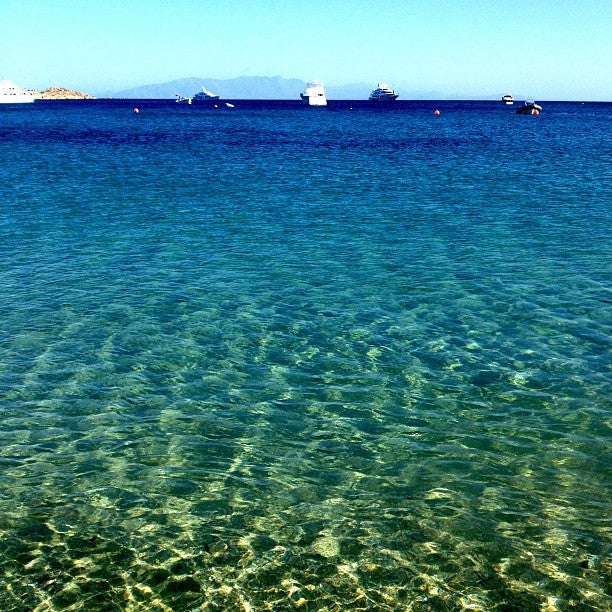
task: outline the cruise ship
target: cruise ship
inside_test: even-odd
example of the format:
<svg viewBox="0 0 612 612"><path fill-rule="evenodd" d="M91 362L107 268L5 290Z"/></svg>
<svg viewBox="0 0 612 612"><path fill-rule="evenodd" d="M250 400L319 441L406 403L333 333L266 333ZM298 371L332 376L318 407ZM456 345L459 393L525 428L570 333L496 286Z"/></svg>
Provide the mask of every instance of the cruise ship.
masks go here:
<svg viewBox="0 0 612 612"><path fill-rule="evenodd" d="M326 106L327 102L323 85L320 81L312 81L308 83L304 92L299 94L303 103L310 106Z"/></svg>
<svg viewBox="0 0 612 612"><path fill-rule="evenodd" d="M0 82L0 103L31 103L35 101L35 95L33 92L22 89L11 82L7 78L3 78Z"/></svg>
<svg viewBox="0 0 612 612"><path fill-rule="evenodd" d="M213 93L208 90L204 87L202 87L202 91L195 94L192 98L192 102L205 101L219 101L219 95Z"/></svg>
<svg viewBox="0 0 612 612"><path fill-rule="evenodd" d="M398 98L398 94L392 89L384 82L379 82L377 86L371 93L369 97L369 101L379 102L380 101L393 101Z"/></svg>

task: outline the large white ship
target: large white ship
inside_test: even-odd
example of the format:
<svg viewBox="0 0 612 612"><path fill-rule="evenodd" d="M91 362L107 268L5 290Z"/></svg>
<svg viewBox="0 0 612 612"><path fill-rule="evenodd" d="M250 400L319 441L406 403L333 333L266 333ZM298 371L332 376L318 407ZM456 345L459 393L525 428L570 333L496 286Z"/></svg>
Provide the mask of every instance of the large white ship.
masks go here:
<svg viewBox="0 0 612 612"><path fill-rule="evenodd" d="M379 82L377 86L371 93L369 97L369 101L394 101L399 95L384 82Z"/></svg>
<svg viewBox="0 0 612 612"><path fill-rule="evenodd" d="M0 103L30 103L34 102L36 98L34 93L23 89L10 82L7 78L0 79Z"/></svg>
<svg viewBox="0 0 612 612"><path fill-rule="evenodd" d="M323 85L320 81L312 81L307 84L305 91L299 94L304 104L311 106L326 106L327 102Z"/></svg>

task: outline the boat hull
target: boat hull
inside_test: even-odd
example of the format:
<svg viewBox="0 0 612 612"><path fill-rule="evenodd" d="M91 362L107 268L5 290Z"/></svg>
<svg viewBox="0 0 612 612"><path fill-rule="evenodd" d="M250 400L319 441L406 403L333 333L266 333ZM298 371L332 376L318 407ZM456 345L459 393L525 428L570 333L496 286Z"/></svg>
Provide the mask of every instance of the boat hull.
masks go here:
<svg viewBox="0 0 612 612"><path fill-rule="evenodd" d="M526 115L538 114L543 109L540 105L533 103L526 103L517 109L516 112L518 114L528 114Z"/></svg>
<svg viewBox="0 0 612 612"><path fill-rule="evenodd" d="M16 97L6 96L0 96L0 104L15 104L32 103L37 99L33 96Z"/></svg>
<svg viewBox="0 0 612 612"><path fill-rule="evenodd" d="M369 97L369 101L372 102L391 102L397 99L398 95L399 94L386 94L384 95L372 95Z"/></svg>
<svg viewBox="0 0 612 612"><path fill-rule="evenodd" d="M304 94L300 94L301 99L304 105L313 106L327 106L327 101L325 96L317 95L312 96Z"/></svg>

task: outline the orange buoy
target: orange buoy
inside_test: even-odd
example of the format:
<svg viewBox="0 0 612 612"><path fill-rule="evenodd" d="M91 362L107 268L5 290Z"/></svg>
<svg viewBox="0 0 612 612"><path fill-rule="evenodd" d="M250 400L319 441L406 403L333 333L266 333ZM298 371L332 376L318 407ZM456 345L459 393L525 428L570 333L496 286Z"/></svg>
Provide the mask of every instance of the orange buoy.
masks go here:
<svg viewBox="0 0 612 612"><path fill-rule="evenodd" d="M531 113L533 115L539 115L539 110L534 108Z"/></svg>
<svg viewBox="0 0 612 612"><path fill-rule="evenodd" d="M437 108L434 112L434 115L438 116L439 114L440 116L440 112Z"/></svg>

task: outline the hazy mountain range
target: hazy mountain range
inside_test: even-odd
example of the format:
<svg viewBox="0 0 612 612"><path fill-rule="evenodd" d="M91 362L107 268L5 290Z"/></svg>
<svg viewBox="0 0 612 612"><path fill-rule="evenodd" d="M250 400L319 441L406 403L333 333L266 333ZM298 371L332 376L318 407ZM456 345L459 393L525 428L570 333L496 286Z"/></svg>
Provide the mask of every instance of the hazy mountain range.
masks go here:
<svg viewBox="0 0 612 612"><path fill-rule="evenodd" d="M225 99L299 99L299 94L304 91L307 82L297 79L289 79L278 76L271 77L251 76L243 76L226 80L201 78L197 77L183 78L160 84L145 85L121 91L104 93L98 97L107 97L141 99L171 99L178 95L191 97L201 90L202 86ZM354 100L367 99L371 91L377 83L359 83L342 86L335 86L330 83L325 83L326 97L331 100ZM438 92L404 92L399 88L400 99L435 99L441 97Z"/></svg>
<svg viewBox="0 0 612 612"><path fill-rule="evenodd" d="M149 99L159 99L174 98L177 94L186 97L191 97L201 90L202 86L218 95L224 99L299 99L300 92L304 91L307 82L297 79L289 79L278 76L272 77L243 76L226 80L195 77L177 79L166 83L145 85L107 94L113 97L120 98ZM358 84L341 87L326 86L327 97L331 99L357 99L367 97L372 88L366 84Z"/></svg>

